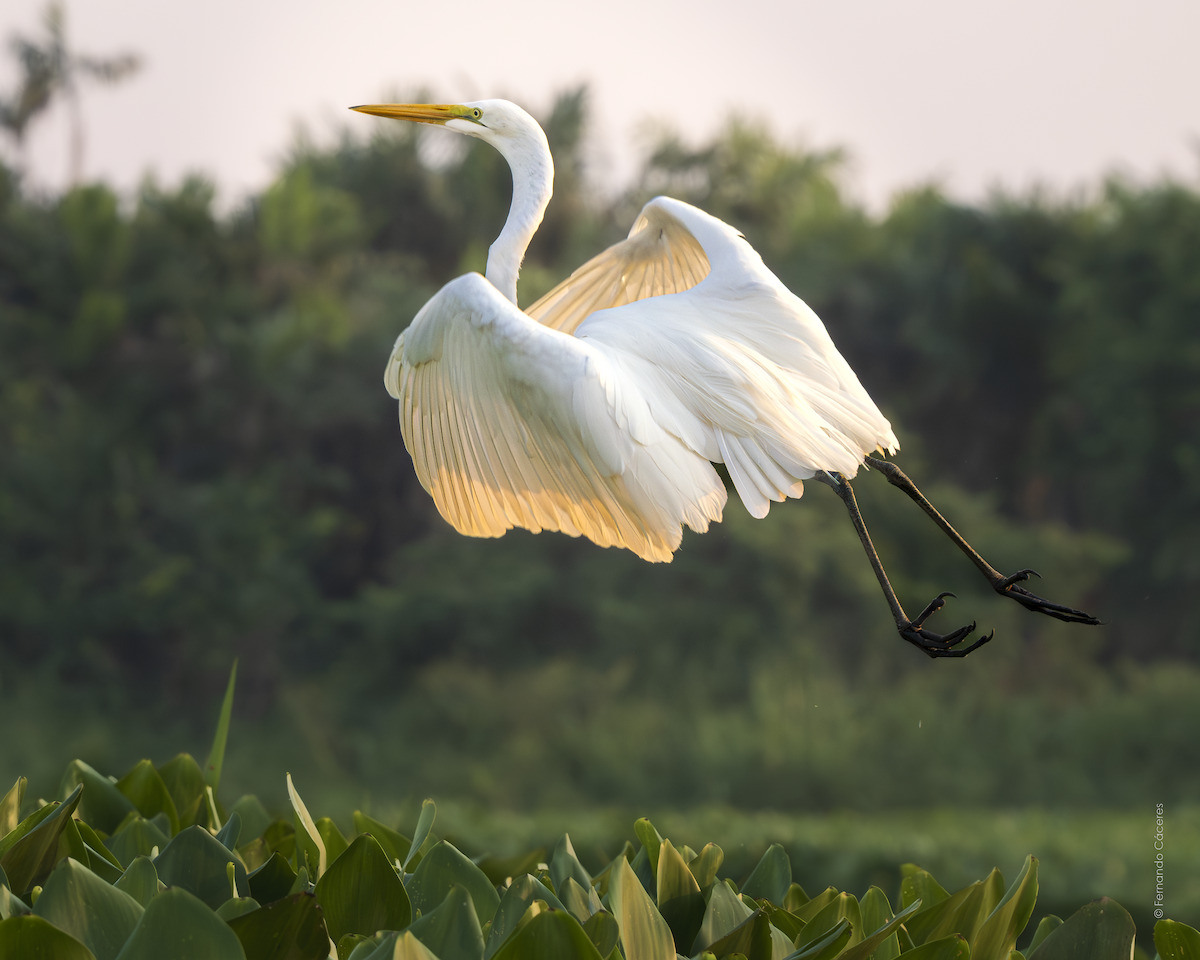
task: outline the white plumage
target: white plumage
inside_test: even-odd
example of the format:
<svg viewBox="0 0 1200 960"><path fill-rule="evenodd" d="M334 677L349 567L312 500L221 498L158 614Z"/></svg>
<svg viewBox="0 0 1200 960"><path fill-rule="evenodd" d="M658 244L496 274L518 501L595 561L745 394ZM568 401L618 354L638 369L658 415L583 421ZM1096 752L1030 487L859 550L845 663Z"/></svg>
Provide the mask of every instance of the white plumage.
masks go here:
<svg viewBox="0 0 1200 960"><path fill-rule="evenodd" d="M838 352L819 318L772 274L746 240L732 227L688 204L660 197L645 206L627 239L588 262L524 313L516 305L516 278L521 258L549 200L553 166L543 132L525 112L504 100L458 105L394 105L360 108L365 112L435 123L487 140L503 152L513 169L514 201L506 227L490 252L486 279L474 273L453 280L429 301L398 340L384 374L388 391L399 401L401 431L419 477L445 519L464 535L495 537L514 527L585 535L600 545L626 547L647 560L668 562L680 543L684 524L701 533L721 518L727 491L711 463L724 463L748 512L764 518L771 502L801 495L804 480L823 470L853 476L868 452L900 446L890 426Z"/></svg>

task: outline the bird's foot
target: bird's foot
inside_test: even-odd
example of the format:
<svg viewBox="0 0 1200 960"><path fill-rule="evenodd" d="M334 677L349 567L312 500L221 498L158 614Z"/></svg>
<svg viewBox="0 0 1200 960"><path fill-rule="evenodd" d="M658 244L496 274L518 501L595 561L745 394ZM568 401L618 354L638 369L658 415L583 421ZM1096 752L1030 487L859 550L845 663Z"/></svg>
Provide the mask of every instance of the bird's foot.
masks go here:
<svg viewBox="0 0 1200 960"><path fill-rule="evenodd" d="M910 621L899 626L900 635L932 658L952 657L959 658L965 657L992 639L995 631L981 637L968 647L963 648L959 647L976 628L976 623L961 627L948 634L943 635L924 629L924 622L934 613L945 605L945 597L955 595L949 592L943 592L931 602L914 621Z"/></svg>
<svg viewBox="0 0 1200 960"><path fill-rule="evenodd" d="M1031 569L1023 569L1007 577L1001 578L992 582L993 589L999 594L1013 599L1028 609L1068 622L1098 625L1102 622L1097 618L1082 611L1045 600L1018 584L1034 576L1041 578L1039 573Z"/></svg>

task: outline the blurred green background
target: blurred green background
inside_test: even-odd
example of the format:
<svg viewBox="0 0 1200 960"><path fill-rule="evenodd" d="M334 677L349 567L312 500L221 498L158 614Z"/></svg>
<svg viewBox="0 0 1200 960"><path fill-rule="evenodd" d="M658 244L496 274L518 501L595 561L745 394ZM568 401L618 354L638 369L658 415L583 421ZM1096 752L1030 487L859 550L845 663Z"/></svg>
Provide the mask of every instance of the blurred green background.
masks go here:
<svg viewBox="0 0 1200 960"><path fill-rule="evenodd" d="M628 835L637 814L695 845L714 839L733 851L784 839L804 884L875 882L918 859L950 887L1038 854L1063 916L1086 898L1108 892L1148 923L1154 804L1167 805L1172 917L1199 921L1200 823L1200 628L1194 612L1200 569L1200 192L1193 183L1104 181L1073 196L999 195L975 207L919 187L873 215L840 188L844 156L781 144L766 126L735 124L700 146L660 129L635 185L615 198L597 190L584 161L587 91L565 91L544 121L557 165L556 193L521 274L525 305L626 231L642 202L662 192L690 201L738 226L783 280L814 307L903 442L899 463L999 569L1038 568L1037 593L1100 614L1102 628L1067 626L998 600L909 500L870 473L856 484L865 517L910 614L943 589L959 594L931 625L947 629L976 618L997 640L965 661L931 661L899 639L840 501L821 485L754 522L733 498L723 522L662 566L552 533L473 541L450 531L416 481L380 376L393 339L442 282L482 264L507 211L511 185L505 161L483 143L433 165L413 124L362 123L333 145L296 144L270 190L225 213L202 177L121 197L99 183L48 196L26 189L15 167L0 172L0 774L31 777L31 794L49 796L73 756L109 772L186 749L203 757L232 659L241 660L234 725L222 791L283 807L288 769L313 808L343 819L356 807L399 821L431 794L442 806L441 826L477 853L574 830L584 861Z"/></svg>

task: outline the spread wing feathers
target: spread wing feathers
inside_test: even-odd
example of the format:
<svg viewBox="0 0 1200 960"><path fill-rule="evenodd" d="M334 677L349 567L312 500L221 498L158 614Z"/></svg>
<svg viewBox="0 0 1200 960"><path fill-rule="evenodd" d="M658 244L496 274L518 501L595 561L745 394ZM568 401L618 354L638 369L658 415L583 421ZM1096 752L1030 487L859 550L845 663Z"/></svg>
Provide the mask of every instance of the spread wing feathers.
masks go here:
<svg viewBox="0 0 1200 960"><path fill-rule="evenodd" d="M442 516L462 534L496 538L515 526L586 536L601 545L626 547L647 560L668 561L681 540L681 523L701 532L721 517L727 493L711 464L656 424L643 390L590 345L530 320L478 274L469 274L449 283L425 306L398 341L384 376L389 392L400 401L400 428L422 485L432 495Z"/></svg>
<svg viewBox="0 0 1200 960"><path fill-rule="evenodd" d="M622 305L646 298L688 290L703 280L710 272L710 264L703 247L681 221L659 206L648 204L637 218L626 240L612 246L580 267L566 279L525 311L531 317L548 327L572 334L586 317L598 310Z"/></svg>
<svg viewBox="0 0 1200 960"><path fill-rule="evenodd" d="M673 295L651 297L597 312L576 329L576 337L592 345L645 391L654 420L709 460L725 463L742 501L753 516L766 516L770 502L802 495L802 481L821 469L855 475L864 455L877 448L895 451L900 446L888 423L837 350L819 318L767 269L756 252L735 229L685 203L658 197L642 213L650 224L672 218L678 225L670 235L687 234L700 244L712 269L701 282Z"/></svg>

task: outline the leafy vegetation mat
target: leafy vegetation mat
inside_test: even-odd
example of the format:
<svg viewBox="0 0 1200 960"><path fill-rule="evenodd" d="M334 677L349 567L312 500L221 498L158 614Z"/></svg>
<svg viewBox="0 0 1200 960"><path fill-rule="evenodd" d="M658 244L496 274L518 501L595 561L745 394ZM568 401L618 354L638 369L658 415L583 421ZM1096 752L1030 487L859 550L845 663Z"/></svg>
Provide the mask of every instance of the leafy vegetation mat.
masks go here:
<svg viewBox="0 0 1200 960"><path fill-rule="evenodd" d="M288 775L293 818L274 819L253 795L225 808L218 797L235 684L231 677L212 750L204 769L187 753L158 766L144 759L116 780L77 760L67 765L58 802L42 803L21 820L26 781L20 777L0 804L0 959L43 960L238 960L349 960L674 960L678 956L712 960L888 960L903 955L914 960L1053 960L1070 957L1125 960L1134 954L1135 925L1127 911L1108 897L1092 901L1064 921L1044 916L1021 951L1015 949L1034 913L1039 887L1037 859L1029 856L1011 884L996 870L951 894L920 866L905 864L896 905L874 884L860 898L832 886L811 896L795 880L784 846L772 844L740 886L720 874L725 854L714 842L695 848L662 836L647 818L634 823L636 837L594 876L584 867L565 833L551 852L539 847L514 857L471 859L433 833L437 807L427 799L410 836L357 811L349 838L327 817L313 818ZM1163 960L1200 960L1200 933L1181 923L1161 919L1154 928L1154 943Z"/></svg>

